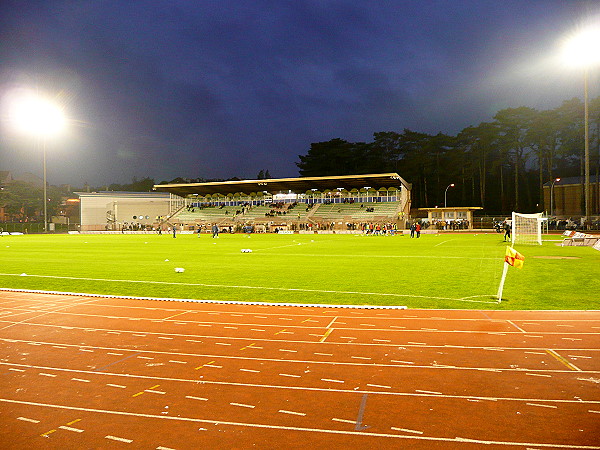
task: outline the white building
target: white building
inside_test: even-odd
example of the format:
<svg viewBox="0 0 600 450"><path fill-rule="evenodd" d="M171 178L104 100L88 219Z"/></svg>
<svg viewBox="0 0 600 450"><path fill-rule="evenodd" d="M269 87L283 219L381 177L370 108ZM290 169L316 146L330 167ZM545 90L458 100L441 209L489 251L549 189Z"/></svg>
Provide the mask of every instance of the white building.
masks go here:
<svg viewBox="0 0 600 450"><path fill-rule="evenodd" d="M125 226L151 226L158 223L162 217L169 215L171 198L169 193L139 192L76 192L80 199L80 217L81 231L97 231L108 230L113 231L120 230Z"/></svg>

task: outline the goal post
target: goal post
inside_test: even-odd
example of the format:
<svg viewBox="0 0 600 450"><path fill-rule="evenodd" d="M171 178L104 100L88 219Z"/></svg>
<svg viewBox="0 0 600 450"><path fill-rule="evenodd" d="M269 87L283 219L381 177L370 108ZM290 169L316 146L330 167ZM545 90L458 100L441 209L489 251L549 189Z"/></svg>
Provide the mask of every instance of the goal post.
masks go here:
<svg viewBox="0 0 600 450"><path fill-rule="evenodd" d="M526 214L522 213L512 212L512 245L519 244L542 245L542 222L547 219L543 217L543 213Z"/></svg>

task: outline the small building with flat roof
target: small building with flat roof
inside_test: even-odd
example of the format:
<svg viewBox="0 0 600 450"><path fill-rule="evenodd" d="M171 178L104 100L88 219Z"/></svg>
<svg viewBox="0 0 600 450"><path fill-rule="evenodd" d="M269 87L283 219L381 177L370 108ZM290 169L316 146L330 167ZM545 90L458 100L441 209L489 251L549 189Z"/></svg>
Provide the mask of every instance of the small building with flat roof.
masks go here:
<svg viewBox="0 0 600 450"><path fill-rule="evenodd" d="M139 229L153 225L169 214L171 202L171 197L169 193L148 192L128 192L108 191L106 192L76 192L80 199L80 217L81 231L119 231L125 227Z"/></svg>
<svg viewBox="0 0 600 450"><path fill-rule="evenodd" d="M427 220L431 227L442 229L473 229L473 211L482 210L482 207L436 207L434 208L419 208L418 211L427 211Z"/></svg>

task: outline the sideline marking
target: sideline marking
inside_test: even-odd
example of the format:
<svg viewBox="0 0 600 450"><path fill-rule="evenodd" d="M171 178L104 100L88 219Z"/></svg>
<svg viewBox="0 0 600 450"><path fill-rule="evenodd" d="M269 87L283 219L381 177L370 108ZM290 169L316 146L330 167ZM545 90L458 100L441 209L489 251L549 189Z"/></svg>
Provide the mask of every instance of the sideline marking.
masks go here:
<svg viewBox="0 0 600 450"><path fill-rule="evenodd" d="M42 278L61 279L84 281L115 282L128 283L168 285L210 287L264 290L272 290L288 292L310 292L340 294L362 295L373 296L386 296L408 298L416 298L435 299L497 304L497 301L466 300L470 297L455 298L392 293L364 292L358 291L344 291L296 288L287 288L264 286L232 285L197 283L190 283L172 282L149 280L135 280L113 279L82 277L76 277L41 275L37 275L27 274L28 277ZM393 307L388 306L383 309L406 309L405 305ZM22 276L19 274L0 273L0 276ZM471 296L472 297L482 296L483 297L491 297L491 294ZM108 297L127 298L136 298L111 295ZM174 300L195 301L190 299L169 299ZM226 302L229 303L247 303L245 302ZM85 296L85 294L76 294L78 295ZM365 309L363 305L360 309ZM60 294L69 294L63 292ZM99 295L105 297L108 295ZM53 293L51 291L45 293ZM381 310L381 307L376 308Z"/></svg>
<svg viewBox="0 0 600 450"><path fill-rule="evenodd" d="M225 425L265 429L281 430L304 431L329 434L363 436L366 434L355 431L332 430L315 428L282 426L217 420L157 415L109 410L97 409L32 402L13 400L0 398L0 402L44 407L115 415L120 416L129 416L198 423L206 423L216 425ZM468 442L491 445L521 446L538 447L563 448L577 449L600 450L600 446L573 445L567 444L539 443L507 441L496 441L473 439L469 439ZM418 436L407 436L395 434L383 433L370 433L369 436L394 438L399 439L420 440L438 442L465 442L465 438L453 438Z"/></svg>
<svg viewBox="0 0 600 450"><path fill-rule="evenodd" d="M582 371L582 370L573 364L571 363L563 357L559 355L556 351L550 349L546 349L546 352L551 355L560 362L572 370L577 371Z"/></svg>

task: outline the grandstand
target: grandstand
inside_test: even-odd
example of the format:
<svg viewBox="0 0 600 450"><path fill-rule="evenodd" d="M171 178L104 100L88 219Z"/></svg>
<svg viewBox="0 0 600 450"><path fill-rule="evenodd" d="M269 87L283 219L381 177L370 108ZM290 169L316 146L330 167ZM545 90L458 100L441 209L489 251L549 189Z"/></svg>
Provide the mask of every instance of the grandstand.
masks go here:
<svg viewBox="0 0 600 450"><path fill-rule="evenodd" d="M155 185L155 190L171 193L171 211L164 223L180 226L184 229L194 230L214 224L234 230L240 230L246 226L253 226L257 231L286 230L322 230L337 231L358 229L365 224L391 224L403 227L410 210L410 185L395 173L365 175L229 181L221 182Z"/></svg>

